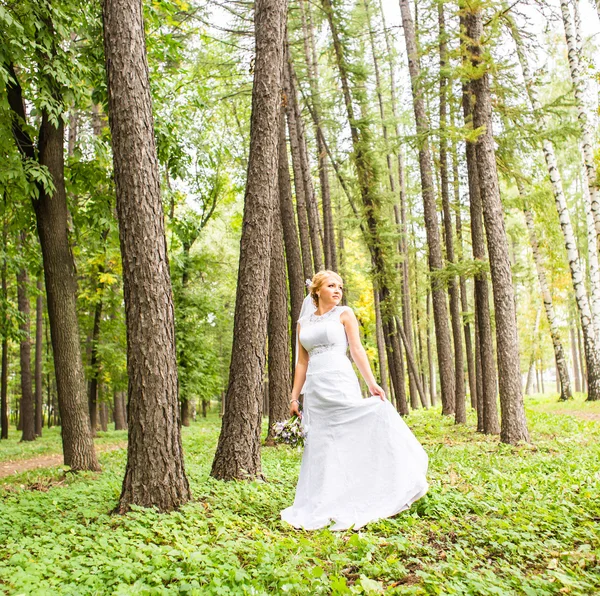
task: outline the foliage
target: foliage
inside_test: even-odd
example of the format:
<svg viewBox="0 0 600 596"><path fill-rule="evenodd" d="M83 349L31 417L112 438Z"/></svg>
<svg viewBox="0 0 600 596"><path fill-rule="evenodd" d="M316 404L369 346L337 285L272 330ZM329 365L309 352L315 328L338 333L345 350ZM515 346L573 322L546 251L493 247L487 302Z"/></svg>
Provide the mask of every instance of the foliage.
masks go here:
<svg viewBox="0 0 600 596"><path fill-rule="evenodd" d="M430 455L430 492L410 510L390 519L374 523L358 532L296 531L280 521L279 511L292 502L301 454L282 445L263 449L263 467L267 482L218 482L208 476L220 424L216 416L183 430L187 470L195 500L178 512L164 515L140 508L123 517L109 514L118 499L125 458L124 450L101 454L103 473L63 477L60 472L35 472L11 479L1 488L0 539L4 547L0 556L0 581L8 593L115 594L426 594L529 595L559 594L588 595L600 589L598 520L599 515L600 431L599 423L528 410L534 444L514 448L498 444L497 439L473 433L472 424L457 427L434 411L416 413L408 420Z"/></svg>

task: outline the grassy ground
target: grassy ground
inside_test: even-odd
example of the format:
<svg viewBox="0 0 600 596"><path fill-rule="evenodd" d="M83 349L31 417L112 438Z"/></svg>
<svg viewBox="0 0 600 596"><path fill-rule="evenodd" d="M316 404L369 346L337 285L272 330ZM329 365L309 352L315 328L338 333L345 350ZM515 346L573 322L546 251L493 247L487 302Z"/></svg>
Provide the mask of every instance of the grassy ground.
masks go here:
<svg viewBox="0 0 600 596"><path fill-rule="evenodd" d="M164 515L141 509L124 516L109 515L118 500L125 461L125 450L101 454L102 474L65 475L60 469L30 472L5 480L0 489L0 589L10 594L381 594L450 594L497 595L592 594L600 592L600 422L538 411L550 407L550 399L529 398L528 415L533 444L512 449L473 432L473 419L464 427L455 427L435 411L412 413L408 421L430 455L430 494L396 518L374 523L359 532L298 532L281 523L278 511L291 503L302 453L284 447L264 448L262 457L267 482L217 482L208 477L220 425L216 415L183 430L187 469L195 500L176 513ZM45 435L41 442L56 440Z"/></svg>
<svg viewBox="0 0 600 596"><path fill-rule="evenodd" d="M62 454L61 436L59 427L45 428L42 431L42 437L32 442L20 442L21 432L15 430L13 425L9 432L9 438L0 442L0 463L10 461L15 461L32 458L39 456L55 454ZM97 447L127 441L127 431L110 431L108 432L98 432L94 441Z"/></svg>

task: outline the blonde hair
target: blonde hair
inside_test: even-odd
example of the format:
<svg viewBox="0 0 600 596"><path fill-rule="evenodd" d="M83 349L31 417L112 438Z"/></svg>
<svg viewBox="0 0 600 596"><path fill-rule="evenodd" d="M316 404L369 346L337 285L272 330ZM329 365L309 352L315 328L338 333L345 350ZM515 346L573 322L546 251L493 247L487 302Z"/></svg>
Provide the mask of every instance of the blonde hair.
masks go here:
<svg viewBox="0 0 600 596"><path fill-rule="evenodd" d="M330 276L336 277L342 284L343 281L339 274L333 271L329 270L322 270L314 275L309 286L309 292L316 307L318 307L319 303L319 298L317 293L324 284Z"/></svg>

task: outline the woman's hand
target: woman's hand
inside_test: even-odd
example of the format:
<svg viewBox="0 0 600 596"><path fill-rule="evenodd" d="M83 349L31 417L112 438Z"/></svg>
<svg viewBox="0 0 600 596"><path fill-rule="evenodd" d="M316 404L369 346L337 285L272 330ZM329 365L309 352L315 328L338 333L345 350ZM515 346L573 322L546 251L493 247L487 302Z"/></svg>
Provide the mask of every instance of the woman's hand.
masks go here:
<svg viewBox="0 0 600 596"><path fill-rule="evenodd" d="M300 419L301 415L301 414L299 410L299 404L298 400L293 399L290 403L290 414L291 416L295 415L299 417Z"/></svg>
<svg viewBox="0 0 600 596"><path fill-rule="evenodd" d="M374 384L369 386L369 391L372 396L378 396L384 402L386 398L384 390L377 384L376 383Z"/></svg>

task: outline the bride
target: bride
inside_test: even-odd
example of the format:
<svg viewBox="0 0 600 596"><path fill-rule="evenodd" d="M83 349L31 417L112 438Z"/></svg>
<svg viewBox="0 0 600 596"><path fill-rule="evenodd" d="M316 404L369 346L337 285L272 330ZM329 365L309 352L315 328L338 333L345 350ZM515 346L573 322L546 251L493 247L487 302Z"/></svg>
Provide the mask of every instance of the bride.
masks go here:
<svg viewBox="0 0 600 596"><path fill-rule="evenodd" d="M357 529L372 521L392 516L407 508L428 491L426 476L428 461L425 451L385 396L384 391L376 382L360 339L357 319L349 307L339 306L343 291L343 280L333 271L321 271L314 276L308 291L314 305L298 322L298 354L290 411L299 416L299 394L304 393L302 424L307 435L294 504L281 512L282 519L295 527L311 530L328 526L332 530ZM363 400L357 378L346 354L348 346L353 360L368 386L371 397Z"/></svg>

